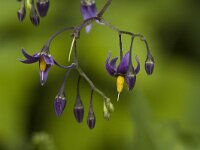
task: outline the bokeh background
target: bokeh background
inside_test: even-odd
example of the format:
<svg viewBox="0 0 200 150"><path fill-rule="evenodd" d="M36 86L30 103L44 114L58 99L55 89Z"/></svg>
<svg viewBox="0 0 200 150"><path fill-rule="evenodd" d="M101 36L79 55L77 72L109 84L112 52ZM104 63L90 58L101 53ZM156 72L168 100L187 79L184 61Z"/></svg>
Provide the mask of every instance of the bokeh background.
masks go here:
<svg viewBox="0 0 200 150"><path fill-rule="evenodd" d="M47 17L43 18L39 27L34 27L30 22L28 14L23 24L18 22L16 14L20 4L15 1L1 0L0 11L0 124L0 150L27 150L31 149L50 150L134 150L200 150L200 144L200 31L200 0L115 0L104 15L105 19L121 29L144 34L148 41L155 60L155 69L152 76L147 76L143 66L146 58L145 44L138 39L134 41L134 55L138 55L142 67L133 91L129 92L126 85L118 103L116 100L117 94L115 84L115 78L110 77L105 70L104 65L108 52L112 50L112 57L119 55L119 46L117 33L105 27L95 23L90 33L81 32L81 37L78 43L79 60L82 68L91 79L106 95L110 97L116 108L109 122L105 120L102 115L103 105L103 98L95 92L94 96L94 109L96 117L96 127L91 131L87 126L86 120L88 111L90 95L90 87L85 81L81 79L81 95L85 108L84 122L79 125L74 118L73 111L76 95L76 85L78 74L74 69L66 82L67 106L61 117L56 117L53 108L53 102L63 79L65 71L55 66L50 70L47 83L42 87L40 86L38 68L38 64L26 65L19 62L17 58L23 58L21 51L22 47L32 54L39 51L50 36L63 27L81 24L82 19L80 12L79 0L74 1L66 0L58 1L52 0ZM71 41L70 33L66 32L57 37L51 44L51 54L63 65L68 65L67 59ZM130 37L123 36L123 49L127 52L130 42ZM101 8L106 1L96 0L97 8Z"/></svg>

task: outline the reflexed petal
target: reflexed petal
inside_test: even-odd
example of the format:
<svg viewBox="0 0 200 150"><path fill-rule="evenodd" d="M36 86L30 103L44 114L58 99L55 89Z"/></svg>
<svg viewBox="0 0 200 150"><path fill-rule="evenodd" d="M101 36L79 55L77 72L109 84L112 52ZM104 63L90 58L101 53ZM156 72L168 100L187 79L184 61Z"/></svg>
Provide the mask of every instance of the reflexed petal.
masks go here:
<svg viewBox="0 0 200 150"><path fill-rule="evenodd" d="M58 96L55 98L54 105L54 110L57 116L60 116L64 110L64 109L66 105L66 101L65 97Z"/></svg>
<svg viewBox="0 0 200 150"><path fill-rule="evenodd" d="M34 56L32 59L28 59L24 60L19 59L19 61L23 63L28 64L34 63L38 61L38 58L34 58Z"/></svg>
<svg viewBox="0 0 200 150"><path fill-rule="evenodd" d="M138 57L137 56L135 57L137 64L137 66L135 70L136 74L138 74L140 70L140 63Z"/></svg>
<svg viewBox="0 0 200 150"><path fill-rule="evenodd" d="M122 59L117 69L117 73L122 74L126 74L127 70L128 70L129 60L129 53L128 51Z"/></svg>
<svg viewBox="0 0 200 150"><path fill-rule="evenodd" d="M111 54L112 53L109 53L107 58L106 61L106 65L105 66L108 73L112 76L116 73L116 62L118 58L113 58L109 64L109 62Z"/></svg>
<svg viewBox="0 0 200 150"><path fill-rule="evenodd" d="M53 65L54 63L54 61L51 55L43 54L45 55L42 55L44 58L46 64Z"/></svg>
<svg viewBox="0 0 200 150"><path fill-rule="evenodd" d="M36 56L35 57L36 54L32 56L30 55L22 48L22 52L24 56L28 59L34 59ZM37 57L38 57L39 56L37 56Z"/></svg>
<svg viewBox="0 0 200 150"><path fill-rule="evenodd" d="M40 71L40 79L41 85L44 85L47 79L49 70L50 70L51 66L52 65L47 65L46 70L44 71Z"/></svg>

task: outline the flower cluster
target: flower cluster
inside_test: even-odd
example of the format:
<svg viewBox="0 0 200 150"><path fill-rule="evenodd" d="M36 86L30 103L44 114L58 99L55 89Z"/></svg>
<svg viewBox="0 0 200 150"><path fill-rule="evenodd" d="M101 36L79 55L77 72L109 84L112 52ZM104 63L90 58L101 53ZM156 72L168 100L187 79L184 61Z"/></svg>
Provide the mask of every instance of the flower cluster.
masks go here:
<svg viewBox="0 0 200 150"><path fill-rule="evenodd" d="M117 32L119 36L120 53L120 61L118 65L117 64L118 57L111 59L111 51L108 55L105 61L105 67L109 75L116 78L117 82L116 83L118 95L117 100L119 100L120 93L122 92L124 85L124 81L128 86L129 91L133 90L136 80L136 76L140 70L140 64L139 60L136 55L135 58L137 65L136 67L133 66L132 59L133 50L132 49L133 42L136 37L140 38L142 42L144 42L146 46L147 56L145 63L145 69L147 74L150 75L153 73L154 67L154 60L147 42L144 36L140 34L135 34L131 32L121 30L110 24L104 20L102 16L110 4L111 4L112 0L108 0L101 10L98 12L94 0L81 0L80 7L83 18L83 22L79 26L71 27L66 27L57 32L49 38L46 44L43 46L41 51L33 55L29 55L23 48L22 53L26 59L24 60L20 59L21 62L26 64L39 63L39 72L41 85L44 85L46 83L49 71L51 67L55 65L63 69L67 69L66 74L59 90L55 98L53 103L54 109L56 116L61 116L65 108L67 103L67 99L65 91L66 80L67 80L71 70L76 69L79 75L77 83L76 98L73 111L75 118L78 123L82 123L84 116L84 104L81 97L80 92L80 82L81 78L87 81L91 88L91 93L90 100L89 109L87 117L87 124L90 129L92 129L95 127L96 119L94 112L93 105L93 93L95 92L103 97L103 114L105 119L109 120L113 111L114 111L114 107L109 98L99 89L95 85L84 72L81 68L78 58L77 45L78 39L80 39L80 33L83 28L85 28L87 33L91 30L91 23L96 22L100 25L103 25ZM50 44L58 35L65 31L70 31L72 36L71 47L69 51L69 59L73 50L74 50L74 60L69 66L65 66L60 64L51 56L50 51ZM42 17L46 15L49 5L49 0L37 0L37 9L39 13ZM122 35L130 36L131 39L130 48L123 56ZM19 20L22 21L24 18L26 10L25 7L25 1L21 0L22 6L18 13ZM31 5L31 9L30 17L38 14L37 13L34 7L34 1L27 0L26 2ZM32 17L32 24L39 25L38 17Z"/></svg>
<svg viewBox="0 0 200 150"><path fill-rule="evenodd" d="M29 12L29 16L31 21L33 25L38 26L40 22L40 17L45 17L47 13L49 7L50 1L51 0L37 0L36 3L37 9L36 11L34 0L18 0L21 4L21 5L18 11L17 12L18 19L21 23L25 18L27 9Z"/></svg>

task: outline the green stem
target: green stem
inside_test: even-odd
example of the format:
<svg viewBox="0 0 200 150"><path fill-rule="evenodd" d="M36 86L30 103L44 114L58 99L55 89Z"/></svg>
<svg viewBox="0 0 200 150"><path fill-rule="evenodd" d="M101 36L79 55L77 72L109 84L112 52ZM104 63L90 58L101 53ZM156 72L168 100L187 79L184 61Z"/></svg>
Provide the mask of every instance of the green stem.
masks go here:
<svg viewBox="0 0 200 150"><path fill-rule="evenodd" d="M92 89L93 90L102 96L104 99L105 100L109 99L110 98L106 97L106 95L94 85L94 84L82 70L77 64L77 67L76 68L79 73L89 84Z"/></svg>
<svg viewBox="0 0 200 150"><path fill-rule="evenodd" d="M107 2L106 3L97 15L97 17L101 18L102 16L110 5L111 5L112 1L113 0L107 0Z"/></svg>

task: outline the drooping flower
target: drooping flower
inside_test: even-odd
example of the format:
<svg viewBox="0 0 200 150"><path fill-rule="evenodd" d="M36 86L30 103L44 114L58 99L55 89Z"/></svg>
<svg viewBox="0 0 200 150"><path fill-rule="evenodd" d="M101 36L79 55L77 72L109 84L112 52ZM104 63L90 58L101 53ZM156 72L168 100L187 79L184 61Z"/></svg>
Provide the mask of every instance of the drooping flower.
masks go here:
<svg viewBox="0 0 200 150"><path fill-rule="evenodd" d="M129 86L129 90L132 90L135 84L136 78L136 74L139 72L140 68L140 64L138 59L136 56L137 66L135 70L130 59L130 52L128 51L122 59L118 66L119 67L116 67L116 63L118 58L116 57L114 58L109 62L111 54L110 52L106 60L106 64L105 66L108 73L112 76L113 76L117 78L117 87L118 97L117 101L119 98L119 94L122 92L124 83L125 80L128 86Z"/></svg>
<svg viewBox="0 0 200 150"><path fill-rule="evenodd" d="M49 52L44 50L39 53L37 53L32 56L27 53L23 48L22 51L23 54L26 58L26 60L22 60L20 59L21 62L27 64L31 64L37 62L39 62L39 67L40 79L41 85L45 85L43 84L45 83L47 79L48 73L52 65L54 65L54 61L55 62L53 58L49 53Z"/></svg>
<svg viewBox="0 0 200 150"><path fill-rule="evenodd" d="M96 4L94 0L81 0L81 13L83 17L84 20L86 20L90 18L95 17L97 15L97 11ZM87 33L90 32L92 25L90 24L86 26L86 31Z"/></svg>

